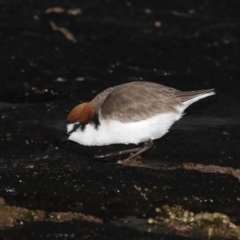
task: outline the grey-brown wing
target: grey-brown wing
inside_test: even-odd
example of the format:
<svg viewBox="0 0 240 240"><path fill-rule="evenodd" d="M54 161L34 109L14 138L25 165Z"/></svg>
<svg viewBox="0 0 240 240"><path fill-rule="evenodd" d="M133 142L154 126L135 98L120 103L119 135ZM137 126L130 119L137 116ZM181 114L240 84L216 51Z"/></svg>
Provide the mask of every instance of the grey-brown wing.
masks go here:
<svg viewBox="0 0 240 240"><path fill-rule="evenodd" d="M126 84L120 85L114 88L109 94L106 98L102 105L101 111L103 118L117 119L123 122L137 121L147 119L155 115L166 112L171 111L175 112L176 108L175 107L181 103L178 99L173 97L177 90L160 85L155 83L147 82L133 82Z"/></svg>
<svg viewBox="0 0 240 240"><path fill-rule="evenodd" d="M115 87L111 87L106 89L105 90L97 95L92 101L93 104L97 112L98 112L103 103L108 95L113 91Z"/></svg>

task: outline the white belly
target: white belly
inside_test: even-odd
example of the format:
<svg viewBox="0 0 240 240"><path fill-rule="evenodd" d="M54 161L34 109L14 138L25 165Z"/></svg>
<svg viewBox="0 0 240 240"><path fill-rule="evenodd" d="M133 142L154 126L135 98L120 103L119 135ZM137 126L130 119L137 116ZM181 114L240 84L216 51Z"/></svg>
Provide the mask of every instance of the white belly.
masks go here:
<svg viewBox="0 0 240 240"><path fill-rule="evenodd" d="M106 120L100 119L100 124L96 130L95 126L92 124L87 124L83 131L79 128L76 132L72 133L68 140L71 140L77 142L82 145L91 146L98 146L114 144L137 144L151 139L152 140L159 138L166 134L173 123L181 118L182 114L180 113L163 113L165 114L160 114L146 120L136 122L124 123L120 122L116 120Z"/></svg>

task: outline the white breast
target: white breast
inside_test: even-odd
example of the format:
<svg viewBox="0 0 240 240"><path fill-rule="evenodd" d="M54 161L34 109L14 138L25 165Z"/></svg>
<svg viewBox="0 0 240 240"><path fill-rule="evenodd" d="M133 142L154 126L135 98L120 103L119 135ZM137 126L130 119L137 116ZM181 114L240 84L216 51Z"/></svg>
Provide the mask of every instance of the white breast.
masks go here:
<svg viewBox="0 0 240 240"><path fill-rule="evenodd" d="M95 126L92 124L87 124L83 130L79 129L70 135L69 140L75 141L82 145L91 146L98 146L114 144L137 144L151 139L153 140L161 137L168 132L169 129L174 122L180 119L182 115L180 111L177 113L169 113L159 114L149 119L136 122L123 123L119 121L115 120L105 120L100 117L100 124L96 130ZM72 124L68 124L68 130L72 129Z"/></svg>

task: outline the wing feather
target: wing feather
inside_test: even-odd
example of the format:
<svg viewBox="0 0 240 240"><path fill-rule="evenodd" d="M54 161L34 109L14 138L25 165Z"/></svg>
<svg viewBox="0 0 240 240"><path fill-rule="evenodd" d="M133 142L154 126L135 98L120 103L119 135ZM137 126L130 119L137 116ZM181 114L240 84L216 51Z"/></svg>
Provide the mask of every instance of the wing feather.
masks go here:
<svg viewBox="0 0 240 240"><path fill-rule="evenodd" d="M101 113L104 118L113 119L117 119L122 122L126 122L144 120L154 116L161 113L165 113L170 111L177 112L176 106L182 103L178 98L172 97L179 91L175 89L164 86L156 83L148 82L132 82L114 87L112 91L108 95L103 102L101 109Z"/></svg>

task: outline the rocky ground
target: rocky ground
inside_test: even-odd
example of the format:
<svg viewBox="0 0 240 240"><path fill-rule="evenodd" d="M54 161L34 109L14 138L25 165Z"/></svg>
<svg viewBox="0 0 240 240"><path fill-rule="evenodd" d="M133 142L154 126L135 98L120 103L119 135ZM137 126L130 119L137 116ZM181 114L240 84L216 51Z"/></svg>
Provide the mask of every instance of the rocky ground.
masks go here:
<svg viewBox="0 0 240 240"><path fill-rule="evenodd" d="M240 136L239 57L240 53L239 4L234 0L214 1L176 1L120 1L102 0L82 1L0 0L0 61L1 65L0 96L0 239L191 239L240 239ZM78 103L90 100L105 88L134 80L155 81L182 90L215 88L217 95L200 101L187 109L186 114L163 138L156 141L153 148L134 161L123 161L125 158L97 161L93 155L127 148L126 146L84 147L72 142L62 142L67 133L65 123L68 112Z"/></svg>

